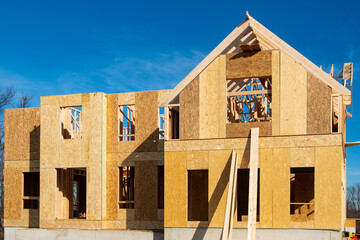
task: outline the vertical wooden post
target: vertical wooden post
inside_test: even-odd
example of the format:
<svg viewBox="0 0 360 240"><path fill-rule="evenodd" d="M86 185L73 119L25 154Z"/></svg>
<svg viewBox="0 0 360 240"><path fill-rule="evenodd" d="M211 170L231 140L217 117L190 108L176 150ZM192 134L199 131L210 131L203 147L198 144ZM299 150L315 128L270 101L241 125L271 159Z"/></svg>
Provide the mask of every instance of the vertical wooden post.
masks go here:
<svg viewBox="0 0 360 240"><path fill-rule="evenodd" d="M257 191L258 181L257 183L258 177L258 150L259 132L259 128L251 128L250 151L250 167L249 192L248 225L248 240L255 240L256 238L256 225L257 205Z"/></svg>

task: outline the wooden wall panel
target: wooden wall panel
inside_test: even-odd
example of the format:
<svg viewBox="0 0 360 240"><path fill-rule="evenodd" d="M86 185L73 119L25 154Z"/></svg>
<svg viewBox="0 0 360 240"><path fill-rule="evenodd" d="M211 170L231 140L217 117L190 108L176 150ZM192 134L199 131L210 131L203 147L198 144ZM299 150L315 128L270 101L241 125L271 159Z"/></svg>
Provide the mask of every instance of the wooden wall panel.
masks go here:
<svg viewBox="0 0 360 240"><path fill-rule="evenodd" d="M230 169L231 157L231 150L223 150L219 151L213 151L209 152L209 216L209 227L223 227L224 221L226 201L228 186Z"/></svg>
<svg viewBox="0 0 360 240"><path fill-rule="evenodd" d="M290 156L289 149L285 148L276 148L272 149L260 149L260 198L260 222L262 228L289 228L290 220Z"/></svg>
<svg viewBox="0 0 360 240"><path fill-rule="evenodd" d="M271 53L270 49L265 51L251 52L246 52L227 54L226 57L226 79L236 79L254 77L262 77L271 76Z"/></svg>
<svg viewBox="0 0 360 240"><path fill-rule="evenodd" d="M342 229L342 215L341 194L342 188L341 184L342 158L342 148L339 146L335 146L331 147L317 147L315 154L315 228L320 229Z"/></svg>
<svg viewBox="0 0 360 240"><path fill-rule="evenodd" d="M280 135L288 135L307 134L307 73L306 69L287 55L281 51L280 60Z"/></svg>
<svg viewBox="0 0 360 240"><path fill-rule="evenodd" d="M200 131L199 124L200 121L199 102L200 93L199 88L199 77L196 77L180 94L180 139L199 139L199 134L200 136L199 129Z"/></svg>
<svg viewBox="0 0 360 240"><path fill-rule="evenodd" d="M9 220L21 219L22 207L22 186L23 176L22 172L20 168L12 168L8 167L10 168L5 168L4 175L4 219ZM10 226L6 224L5 226Z"/></svg>
<svg viewBox="0 0 360 240"><path fill-rule="evenodd" d="M135 105L136 112L135 117L136 117L135 124L136 128L135 133L135 141L137 142L138 146L135 151L140 152L153 152L157 151L157 142L159 137L158 124L159 120L158 119L158 92L154 91L149 92L137 92L135 95L136 104Z"/></svg>
<svg viewBox="0 0 360 240"><path fill-rule="evenodd" d="M146 221L157 220L157 192L158 166L157 161L135 161L135 220L141 220Z"/></svg>
<svg viewBox="0 0 360 240"><path fill-rule="evenodd" d="M272 134L272 122L246 122L244 123L227 123L226 126L226 137L228 138L241 137L249 137L251 128L259 128L259 136L271 136Z"/></svg>
<svg viewBox="0 0 360 240"><path fill-rule="evenodd" d="M6 109L4 118L5 120L5 148L4 153L5 161L16 160L40 160L40 108L22 108L20 109Z"/></svg>
<svg viewBox="0 0 360 240"><path fill-rule="evenodd" d="M213 61L199 76L200 80L200 117L200 138L226 138L226 111L227 107L226 96L226 55L221 55Z"/></svg>
<svg viewBox="0 0 360 240"><path fill-rule="evenodd" d="M307 84L308 93L307 100L307 134L322 134L331 133L331 88L324 83L308 71Z"/></svg>
<svg viewBox="0 0 360 240"><path fill-rule="evenodd" d="M165 152L165 167L164 165L165 173L164 179L165 187L164 218L164 227L187 227L187 180L186 157L186 152Z"/></svg>
<svg viewBox="0 0 360 240"><path fill-rule="evenodd" d="M56 205L55 198L56 176L56 170L54 169L40 169L40 212L41 220L51 219L55 219L55 211ZM41 221L40 222L40 228L44 227L41 225Z"/></svg>

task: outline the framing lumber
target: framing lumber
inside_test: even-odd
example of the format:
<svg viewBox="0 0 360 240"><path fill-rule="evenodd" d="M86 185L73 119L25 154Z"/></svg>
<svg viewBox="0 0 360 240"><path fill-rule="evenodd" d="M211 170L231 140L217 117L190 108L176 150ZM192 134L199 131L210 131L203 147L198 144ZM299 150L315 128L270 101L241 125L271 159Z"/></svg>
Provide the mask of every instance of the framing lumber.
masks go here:
<svg viewBox="0 0 360 240"><path fill-rule="evenodd" d="M243 33L246 28L250 25L247 17L243 22L234 29L224 40L191 71L169 94L165 96L159 104L159 107L162 107L166 105L176 97L190 82L194 79L221 54L223 54L236 39Z"/></svg>
<svg viewBox="0 0 360 240"><path fill-rule="evenodd" d="M257 206L257 202L258 168L258 154L259 132L259 128L253 128L251 129L250 148L250 167L249 192L248 225L248 235L247 239L250 240L255 240L256 238L256 218Z"/></svg>
<svg viewBox="0 0 360 240"><path fill-rule="evenodd" d="M232 239L232 233L233 219L235 211L236 192L237 186L237 155L233 150L231 159L230 170L228 189L226 204L225 210L224 225L223 224L222 238L220 239L225 240Z"/></svg>
<svg viewBox="0 0 360 240"><path fill-rule="evenodd" d="M316 77L320 79L329 86L333 89L339 94L349 96L351 95L351 91L342 85L333 78L326 73L305 57L293 48L270 31L249 15L247 11L247 19L249 19L250 25L261 44L261 39L266 39L266 41L276 49L279 49L287 54L304 67L309 71L313 73Z"/></svg>

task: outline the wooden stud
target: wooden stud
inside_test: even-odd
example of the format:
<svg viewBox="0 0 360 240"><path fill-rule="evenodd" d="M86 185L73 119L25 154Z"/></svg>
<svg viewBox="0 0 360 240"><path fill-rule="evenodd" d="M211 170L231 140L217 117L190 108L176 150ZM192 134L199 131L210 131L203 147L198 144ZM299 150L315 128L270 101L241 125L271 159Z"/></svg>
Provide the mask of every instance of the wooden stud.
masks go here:
<svg viewBox="0 0 360 240"><path fill-rule="evenodd" d="M258 152L259 132L259 128L253 128L251 129L250 158L250 169L249 192L249 196L248 223L248 235L247 239L250 240L255 240L256 238L256 222L257 204L258 172Z"/></svg>

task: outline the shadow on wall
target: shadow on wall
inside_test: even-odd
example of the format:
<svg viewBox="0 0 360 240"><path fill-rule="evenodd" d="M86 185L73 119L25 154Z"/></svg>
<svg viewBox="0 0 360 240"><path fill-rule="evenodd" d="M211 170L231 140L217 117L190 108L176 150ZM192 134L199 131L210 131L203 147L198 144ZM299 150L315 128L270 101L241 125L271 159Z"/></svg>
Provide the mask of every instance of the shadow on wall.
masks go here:
<svg viewBox="0 0 360 240"><path fill-rule="evenodd" d="M30 153L30 170L39 172L40 171L39 166L40 168L40 126L34 126L34 129L30 132L29 137L30 147L29 145ZM29 209L29 227L32 228L39 228L39 215L40 201L39 199L38 208L36 209ZM40 188L40 180L39 182L39 190Z"/></svg>
<svg viewBox="0 0 360 240"><path fill-rule="evenodd" d="M227 198L227 191L225 191L229 181L230 172L231 158L231 153L230 155L225 166L223 170L208 204L209 204L209 213L208 220L209 226L212 221L216 210L218 208L221 198L225 193L225 198ZM249 138L246 144L244 154L243 156L238 156L239 158L242 157L242 159L239 159L241 168L248 168L249 164L249 160L250 144L250 138ZM194 234L192 238L192 240L201 240L205 237L208 227L203 227L199 226L201 224L199 224ZM236 216L234 216L234 221L236 221ZM235 214L237 214L236 209L235 210Z"/></svg>
<svg viewBox="0 0 360 240"><path fill-rule="evenodd" d="M126 229L147 229L151 230L155 229L157 230L154 234L154 239L163 239L163 234L164 222L163 218L158 218L159 197L162 197L160 193L158 184L159 178L158 171L159 162L164 162L164 141L159 139L159 129L156 129L143 141L135 149L123 162L123 166L135 166L134 201L135 201L133 209L127 209L126 225ZM148 158L150 155L139 155L144 153L154 153L161 156L161 159L154 159ZM141 156L147 158L143 160Z"/></svg>

